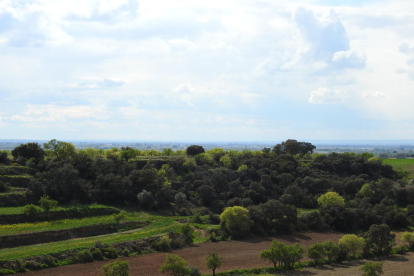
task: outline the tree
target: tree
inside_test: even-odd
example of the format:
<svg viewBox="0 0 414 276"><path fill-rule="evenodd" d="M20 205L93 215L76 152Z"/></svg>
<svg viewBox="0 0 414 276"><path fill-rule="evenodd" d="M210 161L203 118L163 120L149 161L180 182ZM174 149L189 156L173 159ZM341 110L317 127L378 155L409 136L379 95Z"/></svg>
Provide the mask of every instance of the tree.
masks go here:
<svg viewBox="0 0 414 276"><path fill-rule="evenodd" d="M274 240L273 239L271 247L267 250L262 251L259 257L262 259L267 259L271 261L275 268L279 263L279 267L282 267L286 269L292 268L296 262L298 262L302 257L304 248L297 243L293 245L286 245L278 241Z"/></svg>
<svg viewBox="0 0 414 276"><path fill-rule="evenodd" d="M160 268L159 271L161 273L165 273L169 274L173 276L184 276L189 274L190 270L187 266L188 262L181 257L173 254L167 254L163 264Z"/></svg>
<svg viewBox="0 0 414 276"><path fill-rule="evenodd" d="M194 230L189 224L185 224L181 226L181 233L185 236L187 244L192 244L194 239Z"/></svg>
<svg viewBox="0 0 414 276"><path fill-rule="evenodd" d="M27 204L29 205L25 205L23 209L23 214L24 214L30 218L33 219L38 215L41 211L39 207L33 204Z"/></svg>
<svg viewBox="0 0 414 276"><path fill-rule="evenodd" d="M334 242L330 240L322 243L324 250L326 257L327 255L328 260L330 263L332 262L334 257L339 253L340 249L339 245Z"/></svg>
<svg viewBox="0 0 414 276"><path fill-rule="evenodd" d="M362 253L365 243L364 239L361 237L357 237L356 235L352 234L346 234L348 235L344 235L339 241L339 244L341 244L347 247L354 258L355 258L357 254Z"/></svg>
<svg viewBox="0 0 414 276"><path fill-rule="evenodd" d="M402 241L406 243L412 248L414 248L414 233L412 232L404 232L401 239L402 239Z"/></svg>
<svg viewBox="0 0 414 276"><path fill-rule="evenodd" d="M308 248L306 256L312 259L314 259L316 265L322 259L323 259L326 254L325 253L325 247L320 243L315 243Z"/></svg>
<svg viewBox="0 0 414 276"><path fill-rule="evenodd" d="M137 156L137 151L134 149L130 147L122 147L121 150L120 154L121 158L123 158L127 163L130 158L133 158Z"/></svg>
<svg viewBox="0 0 414 276"><path fill-rule="evenodd" d="M57 207L58 203L58 201L51 199L50 199L48 195L44 195L40 198L39 203L40 205L43 209L46 214L52 209Z"/></svg>
<svg viewBox="0 0 414 276"><path fill-rule="evenodd" d="M36 162L42 160L45 154L43 149L42 149L38 143L29 143L25 144L22 144L14 149L13 149L11 153L16 160L19 157L23 157L26 159L30 159L32 158L36 160Z"/></svg>
<svg viewBox="0 0 414 276"><path fill-rule="evenodd" d="M137 198L140 205L141 206L148 209L152 209L156 204L155 199L152 193L144 189L144 190L137 195Z"/></svg>
<svg viewBox="0 0 414 276"><path fill-rule="evenodd" d="M206 264L207 268L212 270L213 274L213 276L215 276L215 272L217 268L221 266L222 262L222 259L216 251L212 252L214 253L209 254L206 258Z"/></svg>
<svg viewBox="0 0 414 276"><path fill-rule="evenodd" d="M126 219L127 218L127 214L125 210L121 210L118 214L114 214L113 217L115 222L115 226L117 229L120 222L121 221Z"/></svg>
<svg viewBox="0 0 414 276"><path fill-rule="evenodd" d="M253 220L250 220L249 212L246 208L238 206L234 206L232 207L227 207L220 216L220 223L232 236L237 237L244 237L250 234L251 228L253 224Z"/></svg>
<svg viewBox="0 0 414 276"><path fill-rule="evenodd" d="M274 154L287 154L294 155L298 154L301 156L303 156L307 154L312 154L314 149L317 147L310 143L306 142L299 142L296 140L292 139L288 139L287 141L281 143L274 146L272 150Z"/></svg>
<svg viewBox="0 0 414 276"><path fill-rule="evenodd" d="M357 193L364 197L369 198L373 197L375 193L372 189L369 183L365 183L361 188L359 192Z"/></svg>
<svg viewBox="0 0 414 276"><path fill-rule="evenodd" d="M51 152L54 156L63 158L67 158L73 156L76 152L75 146L72 143L60 141L53 139L48 142L49 143L45 143L44 142L43 147Z"/></svg>
<svg viewBox="0 0 414 276"><path fill-rule="evenodd" d="M204 153L205 151L203 147L198 145L190 145L192 146L187 147L186 151L187 155L192 156L194 156L201 153Z"/></svg>
<svg viewBox="0 0 414 276"><path fill-rule="evenodd" d="M283 258L283 253L285 245L277 240L273 240L269 250L264 250L261 252L259 257L262 259L266 259L273 263L273 264L276 269L277 265L281 266Z"/></svg>
<svg viewBox="0 0 414 276"><path fill-rule="evenodd" d="M381 262L376 262L378 263L372 262L368 262L364 264L364 265L360 267L360 271L365 272L361 275L364 276L378 276L384 273L383 270L383 263Z"/></svg>
<svg viewBox="0 0 414 276"><path fill-rule="evenodd" d="M327 192L319 197L317 200L318 204L324 207L335 205L343 205L345 204L345 200L339 194L335 192Z"/></svg>
<svg viewBox="0 0 414 276"><path fill-rule="evenodd" d="M132 276L130 275L132 274L128 273L129 267L129 262L127 261L120 261L119 257L115 262L109 263L103 266L102 269L102 270L104 274L103 276Z"/></svg>
<svg viewBox="0 0 414 276"><path fill-rule="evenodd" d="M231 158L229 155L225 155L221 157L219 161L223 164L223 166L229 169L233 168L232 167L232 163Z"/></svg>
<svg viewBox="0 0 414 276"><path fill-rule="evenodd" d="M395 234L392 234L390 229L388 225L384 224L373 224L369 229L364 235L369 247L372 248L380 254L391 251L392 246L393 241L394 243L395 238Z"/></svg>

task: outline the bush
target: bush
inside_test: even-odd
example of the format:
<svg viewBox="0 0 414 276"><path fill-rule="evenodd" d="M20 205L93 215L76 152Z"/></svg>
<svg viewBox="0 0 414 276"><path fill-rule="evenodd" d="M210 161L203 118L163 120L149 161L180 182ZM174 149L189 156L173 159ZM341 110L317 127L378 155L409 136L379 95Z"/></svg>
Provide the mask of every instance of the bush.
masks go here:
<svg viewBox="0 0 414 276"><path fill-rule="evenodd" d="M109 263L103 266L102 269L102 270L104 274L103 276L132 276L130 275L132 274L128 273L129 267L129 262L127 261L120 261L118 258L115 262Z"/></svg>
<svg viewBox="0 0 414 276"><path fill-rule="evenodd" d="M140 206L144 208L151 209L152 209L155 207L156 203L155 199L152 193L144 189L142 192L137 195L137 198Z"/></svg>
<svg viewBox="0 0 414 276"><path fill-rule="evenodd" d="M95 248L92 252L93 259L96 260L103 260L104 258L102 251L98 248Z"/></svg>
<svg viewBox="0 0 414 276"><path fill-rule="evenodd" d="M23 210L23 214L30 218L34 219L40 212L41 214L41 209L37 206L33 204L29 204L25 206L24 206Z"/></svg>
<svg viewBox="0 0 414 276"><path fill-rule="evenodd" d="M47 213L52 209L57 207L58 203L58 201L51 199L50 199L48 195L44 195L40 198L39 203L40 205L43 209L45 213Z"/></svg>
<svg viewBox="0 0 414 276"><path fill-rule="evenodd" d="M10 189L10 185L7 181L6 183L2 181L0 181L0 193L8 192Z"/></svg>
<svg viewBox="0 0 414 276"><path fill-rule="evenodd" d="M30 270L35 270L40 269L42 268L40 263L39 263L35 261L26 261L25 263L25 267Z"/></svg>
<svg viewBox="0 0 414 276"><path fill-rule="evenodd" d="M49 255L44 255L39 258L39 262L43 264L45 264L49 267L55 266L56 260L57 262L56 258L53 257Z"/></svg>
<svg viewBox="0 0 414 276"><path fill-rule="evenodd" d="M110 258L117 258L118 256L117 250L112 246L108 247L108 248L104 250L105 257Z"/></svg>
<svg viewBox="0 0 414 276"><path fill-rule="evenodd" d="M188 268L190 272L189 273L188 275L191 276L201 276L202 274L198 267L196 266L189 266Z"/></svg>
<svg viewBox="0 0 414 276"><path fill-rule="evenodd" d="M172 239L171 239L167 236L162 236L160 239L153 242L152 245L153 248L158 251L162 251L165 252L170 251L171 247Z"/></svg>
<svg viewBox="0 0 414 276"><path fill-rule="evenodd" d="M93 262L94 260L92 253L87 249L80 251L75 254L75 260L78 262L84 263L87 262Z"/></svg>

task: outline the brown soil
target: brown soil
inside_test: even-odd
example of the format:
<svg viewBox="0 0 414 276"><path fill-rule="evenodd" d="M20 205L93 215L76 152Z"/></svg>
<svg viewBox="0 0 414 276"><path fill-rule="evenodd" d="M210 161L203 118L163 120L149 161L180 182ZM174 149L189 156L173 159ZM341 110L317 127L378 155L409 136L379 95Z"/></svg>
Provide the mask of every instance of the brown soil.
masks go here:
<svg viewBox="0 0 414 276"><path fill-rule="evenodd" d="M205 267L205 257L213 251L217 251L223 259L223 265L216 271L218 272L233 269L243 269L266 266L272 266L266 261L258 259L261 250L268 249L271 244L272 239L277 239L287 244L292 244L297 242L306 247L315 243L331 240L336 242L344 235L340 233L299 233L291 235L281 235L273 237L265 238L252 239L240 241L229 241L214 243L204 243L178 250L174 250L172 253L179 255L188 261L190 266L198 266L204 274L209 272ZM29 276L39 275L46 276L67 276L71 275L82 276L92 276L101 275L101 267L109 261L103 261L85 264L77 264L24 273L14 275ZM162 264L165 258L165 253L151 253L151 254L122 258L124 260L128 260L130 264L130 272L133 276L138 275L152 276L159 275L158 269Z"/></svg>

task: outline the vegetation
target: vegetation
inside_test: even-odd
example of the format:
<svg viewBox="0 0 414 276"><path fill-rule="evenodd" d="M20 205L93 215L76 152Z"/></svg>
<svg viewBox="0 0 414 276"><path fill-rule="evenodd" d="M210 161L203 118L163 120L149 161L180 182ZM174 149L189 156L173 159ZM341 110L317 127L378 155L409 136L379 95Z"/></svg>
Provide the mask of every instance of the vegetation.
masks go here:
<svg viewBox="0 0 414 276"><path fill-rule="evenodd" d="M383 270L383 263L379 262L368 262L361 266L360 271L365 272L361 275L364 276L378 276L384 273Z"/></svg>
<svg viewBox="0 0 414 276"><path fill-rule="evenodd" d="M297 243L293 245L286 245L273 239L271 247L267 250L262 251L259 257L262 259L266 259L272 262L275 268L278 266L286 269L293 268L294 264L302 258L303 254L304 248Z"/></svg>
<svg viewBox="0 0 414 276"><path fill-rule="evenodd" d="M167 254L164 262L161 266L159 272L162 273L168 274L174 276L184 276L189 274L191 270L187 267L188 263L187 261L186 261L182 258L176 255L172 254Z"/></svg>
<svg viewBox="0 0 414 276"><path fill-rule="evenodd" d="M107 264L102 267L103 275L104 276L132 276L130 275L132 274L128 273L129 267L129 262L127 261L120 261L119 257L116 261Z"/></svg>
<svg viewBox="0 0 414 276"><path fill-rule="evenodd" d="M217 275L215 273L215 272L217 268L221 266L223 261L222 259L218 253L214 251L213 253L209 254L206 258L206 264L207 268L212 270L213 276Z"/></svg>

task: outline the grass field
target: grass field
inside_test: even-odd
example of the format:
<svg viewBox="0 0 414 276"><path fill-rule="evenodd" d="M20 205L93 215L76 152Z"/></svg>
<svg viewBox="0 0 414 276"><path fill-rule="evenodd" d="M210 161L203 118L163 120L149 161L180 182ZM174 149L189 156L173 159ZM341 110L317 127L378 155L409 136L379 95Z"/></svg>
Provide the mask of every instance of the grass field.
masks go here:
<svg viewBox="0 0 414 276"><path fill-rule="evenodd" d="M407 171L410 173L409 178L414 178L414 159L383 159L383 163L386 164L391 165L396 171L403 170Z"/></svg>
<svg viewBox="0 0 414 276"><path fill-rule="evenodd" d="M180 227L173 218L160 216L155 216L144 213L139 214L139 216L142 220L146 220L150 221L150 225L147 226L132 232L111 234L103 236L92 237L69 240L65 241L42 244L38 244L30 246L25 246L14 248L0 249L0 261L25 258L53 253L57 253L75 249L82 249L94 246L97 241L100 241L106 244L110 244L152 237L160 234L164 234L170 231L178 231Z"/></svg>
<svg viewBox="0 0 414 276"><path fill-rule="evenodd" d="M24 223L14 224L0 225L0 236L23 234L45 231L49 231L66 229L77 228L87 226L107 224L114 223L114 219L113 215L107 215L109 216L90 217L79 219L67 219L51 221L40 222L32 223ZM124 222L131 221L140 221L145 220L137 214L128 214L126 218L123 220Z"/></svg>
<svg viewBox="0 0 414 276"><path fill-rule="evenodd" d="M17 207L0 207L0 216L3 215L7 215L22 214L23 212L24 206L21 206ZM79 208L111 208L111 206L109 206L98 204L94 204L90 205L82 205L76 206ZM51 212L56 211L62 210L66 210L71 208L74 206L57 206L59 207L53 209ZM25 193L23 192L17 192L20 193Z"/></svg>

